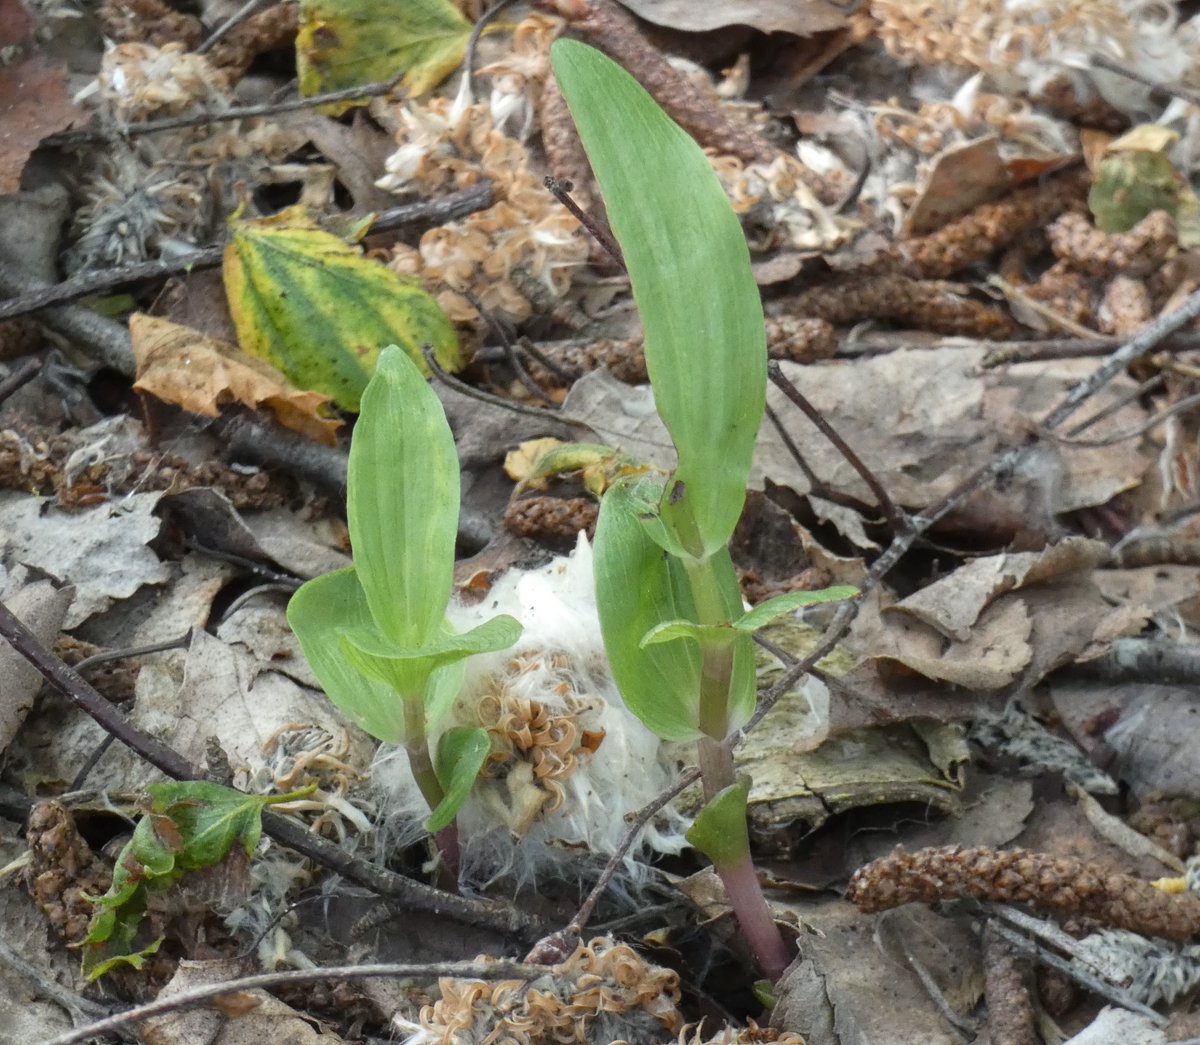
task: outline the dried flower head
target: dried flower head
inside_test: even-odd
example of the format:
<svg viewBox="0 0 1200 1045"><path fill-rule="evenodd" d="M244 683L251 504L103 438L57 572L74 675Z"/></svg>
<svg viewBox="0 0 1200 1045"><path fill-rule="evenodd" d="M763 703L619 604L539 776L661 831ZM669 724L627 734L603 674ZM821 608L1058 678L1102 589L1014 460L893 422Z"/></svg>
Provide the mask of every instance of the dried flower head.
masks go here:
<svg viewBox="0 0 1200 1045"><path fill-rule="evenodd" d="M659 1040L680 1030L682 1022L677 1006L680 998L678 976L671 971L647 964L631 947L602 936L576 948L571 957L531 984L521 981L440 980L441 999L421 1010L419 1027L406 1040L405 1045L590 1045L607 1045L618 1040L637 1042Z"/></svg>
<svg viewBox="0 0 1200 1045"><path fill-rule="evenodd" d="M434 99L426 106L409 101L401 111L400 147L387 162L388 174L377 183L382 188L404 194L416 191L426 195L470 186L483 177L490 179L500 200L493 207L425 233L416 249L402 245L394 250L391 267L404 274L419 276L455 323L483 325L467 291L498 318L520 323L532 316L538 303L556 302L570 290L572 270L586 262L590 247L579 233L578 222L559 206L532 170L526 146L499 130L488 105L464 105L461 100Z"/></svg>
<svg viewBox="0 0 1200 1045"><path fill-rule="evenodd" d="M869 8L878 25L877 34L893 57L912 65L957 67L985 72L1003 90L1022 90L1033 95L1052 82L1067 76L1081 102L1100 94L1107 102L1128 113L1141 109L1149 97L1148 88L1094 68L1090 55L1105 54L1148 76L1167 82L1185 81L1196 76L1195 18L1180 26L1176 5L1168 0L960 0L873 0Z"/></svg>
<svg viewBox="0 0 1200 1045"><path fill-rule="evenodd" d="M160 48L141 43L123 43L110 48L103 56L98 81L101 98L121 122L133 122L207 108L221 109L228 104L228 81L224 74L211 66L204 56L185 52L183 44L169 43Z"/></svg>

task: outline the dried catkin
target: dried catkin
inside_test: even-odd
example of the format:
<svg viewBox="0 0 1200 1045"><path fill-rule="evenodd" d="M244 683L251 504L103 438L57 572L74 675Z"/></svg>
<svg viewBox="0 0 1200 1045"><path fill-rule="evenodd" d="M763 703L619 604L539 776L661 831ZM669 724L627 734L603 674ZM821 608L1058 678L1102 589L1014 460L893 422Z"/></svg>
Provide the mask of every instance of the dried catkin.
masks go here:
<svg viewBox="0 0 1200 1045"><path fill-rule="evenodd" d="M899 847L891 854L859 869L851 879L847 897L864 912L875 912L914 902L932 903L959 898L1026 904L1041 910L1089 917L1109 927L1127 929L1144 935L1183 941L1200 932L1200 896L1189 894L1173 896L1162 893L1146 881L1078 861L1020 849L1001 851L988 848L951 846L925 849L910 853Z"/></svg>

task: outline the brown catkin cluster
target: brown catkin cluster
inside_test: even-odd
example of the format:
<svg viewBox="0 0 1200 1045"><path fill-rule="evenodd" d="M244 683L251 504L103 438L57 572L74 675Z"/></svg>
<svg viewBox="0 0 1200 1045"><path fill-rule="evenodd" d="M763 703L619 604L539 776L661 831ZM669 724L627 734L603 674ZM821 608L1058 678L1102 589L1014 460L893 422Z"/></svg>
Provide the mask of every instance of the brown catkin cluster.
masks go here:
<svg viewBox="0 0 1200 1045"><path fill-rule="evenodd" d="M193 50L200 42L203 35L203 28L198 18L177 12L161 0L106 0L96 11L97 25L106 39L115 43L130 41L150 44L160 47L168 43L180 43L187 50Z"/></svg>
<svg viewBox="0 0 1200 1045"><path fill-rule="evenodd" d="M540 353L554 365L575 378L604 367L619 381L629 384L642 384L648 380L642 338L635 337L626 339L597 339L590 341L566 341L539 345ZM767 348L770 358L801 363L811 363L834 357L837 349L837 336L832 324L824 318L792 314L766 319ZM526 365L535 382L547 388L557 388L564 384L563 376L531 358Z"/></svg>
<svg viewBox="0 0 1200 1045"><path fill-rule="evenodd" d="M1016 190L997 202L980 205L962 217L945 225L934 233L899 244L896 250L903 267L909 274L929 279L944 278L986 258L995 251L1009 245L1030 230L1040 228L1082 200L1090 183L1090 176L1084 167L1075 167L1033 186Z"/></svg>
<svg viewBox="0 0 1200 1045"><path fill-rule="evenodd" d="M1019 956L1011 945L999 935L990 921L984 931L984 962L985 992L988 1014L988 1032L990 1045L1023 1045L1036 1040L1035 1017L1030 990L1031 972L1029 960Z"/></svg>
<svg viewBox="0 0 1200 1045"><path fill-rule="evenodd" d="M910 853L899 847L889 855L860 868L851 879L847 896L864 912L882 911L912 902L932 903L960 898L1029 905L1037 909L1092 918L1106 926L1173 940L1185 941L1200 931L1200 895L1167 895L1146 881L1078 861L1020 849L1002 851L984 847L951 846L925 849Z"/></svg>
<svg viewBox="0 0 1200 1045"><path fill-rule="evenodd" d="M504 527L514 535L557 546L572 546L581 530L585 531L591 540L594 536L599 507L594 499L586 497L569 497L563 498L540 494L525 497L510 503L505 510Z"/></svg>
<svg viewBox="0 0 1200 1045"><path fill-rule="evenodd" d="M1094 227L1088 218L1077 212L1064 213L1046 229L1050 245L1056 257L1069 264L1073 269L1091 276L1105 278L1120 274L1133 277L1145 276L1157 270L1176 249L1177 238L1175 222L1165 210L1152 211L1126 233L1106 233Z"/></svg>
<svg viewBox="0 0 1200 1045"><path fill-rule="evenodd" d="M1105 287L1098 319L1101 329L1106 333L1121 337L1131 336L1145 323L1152 318L1153 308L1150 292L1145 282L1139 279L1125 276L1116 276Z"/></svg>
<svg viewBox="0 0 1200 1045"><path fill-rule="evenodd" d="M111 870L105 862L96 856L79 833L70 812L56 800L48 800L34 806L27 825L27 843L30 855L26 876L29 892L56 934L69 944L79 944L86 934L95 908L86 896L102 896L111 884Z"/></svg>
<svg viewBox="0 0 1200 1045"><path fill-rule="evenodd" d="M1015 336L1021 328L1003 309L989 303L966 296L958 286L936 280L921 280L893 272L835 278L826 284L805 291L788 301L788 308L798 315L820 318L831 324L848 325L869 319L889 321L950 336L968 336L1000 340Z"/></svg>
<svg viewBox="0 0 1200 1045"><path fill-rule="evenodd" d="M284 1L259 12L234 27L214 45L209 54L210 61L216 67L225 71L233 81L240 80L258 56L274 51L292 48L299 26L299 4Z"/></svg>

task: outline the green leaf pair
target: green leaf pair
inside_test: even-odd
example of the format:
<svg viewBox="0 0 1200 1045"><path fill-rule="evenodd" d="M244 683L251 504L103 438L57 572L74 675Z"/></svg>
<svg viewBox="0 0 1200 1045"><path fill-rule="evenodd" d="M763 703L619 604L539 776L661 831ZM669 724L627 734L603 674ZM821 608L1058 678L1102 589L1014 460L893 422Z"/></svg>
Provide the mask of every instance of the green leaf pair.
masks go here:
<svg viewBox="0 0 1200 1045"><path fill-rule="evenodd" d="M368 733L387 743L408 745L411 754L425 744L428 731L447 713L459 691L465 657L508 647L519 637L521 625L509 615L498 616L461 635L450 629L445 616L452 590L460 487L457 451L442 406L415 364L401 349L391 345L383 353L363 396L361 414L351 444L348 479L348 519L355 566L308 581L291 599L287 616L309 662L331 701ZM423 777L414 763L414 775L435 812L428 824L448 825L470 788L461 785L469 763L474 763L471 781L486 757L486 732L477 729L474 741L448 740L450 754L433 759L433 777Z"/></svg>

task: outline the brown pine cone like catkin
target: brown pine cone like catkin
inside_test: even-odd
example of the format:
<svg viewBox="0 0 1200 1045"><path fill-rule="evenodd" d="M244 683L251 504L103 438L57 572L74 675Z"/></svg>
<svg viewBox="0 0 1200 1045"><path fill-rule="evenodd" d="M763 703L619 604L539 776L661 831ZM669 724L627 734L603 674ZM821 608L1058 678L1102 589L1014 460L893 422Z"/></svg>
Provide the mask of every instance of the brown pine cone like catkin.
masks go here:
<svg viewBox="0 0 1200 1045"><path fill-rule="evenodd" d="M1140 277L1154 273L1177 248L1177 234L1175 221L1165 210L1152 211L1126 233L1106 233L1097 228L1082 213L1064 213L1046 229L1053 254L1073 268L1088 275L1105 278L1117 275Z"/></svg>
<svg viewBox="0 0 1200 1045"><path fill-rule="evenodd" d="M1032 977L1029 960L1018 955L1011 945L1000 936L990 921L984 929L984 957L985 995L987 1003L989 1040L992 1045L1029 1045L1037 1040L1035 1029L1035 1018L1030 989Z"/></svg>
<svg viewBox="0 0 1200 1045"><path fill-rule="evenodd" d="M626 384L642 384L648 381L642 339L635 337L627 339L597 339L592 341L566 342L539 346L545 357L568 373L577 377L603 367L607 368L614 378ZM836 355L838 341L834 327L827 321L816 317L788 315L766 319L768 353L770 358L810 364ZM526 366L534 380L544 387L558 388L564 384L563 379L535 359L527 359Z"/></svg>
<svg viewBox="0 0 1200 1045"><path fill-rule="evenodd" d="M889 855L860 868L852 878L846 895L864 914L888 909L912 902L930 903L959 898L1028 905L1037 909L1089 917L1109 927L1126 929L1146 935L1183 942L1200 932L1200 895L1167 895L1145 881L1078 861L1020 849L1002 851L983 847L935 847L910 853L899 847Z"/></svg>
<svg viewBox="0 0 1200 1045"><path fill-rule="evenodd" d="M574 543L580 530L585 531L591 540L594 536L599 507L594 499L585 497L560 498L547 495L533 495L511 502L505 512L504 527L516 536L539 540L552 544L566 546Z"/></svg>
<svg viewBox="0 0 1200 1045"><path fill-rule="evenodd" d="M904 271L911 275L929 279L945 278L988 257L993 252L1011 244L1031 229L1040 228L1082 200L1090 183L1090 174L1081 166L1049 177L1035 186L1018 189L997 202L981 205L933 233L898 244L894 251Z"/></svg>

